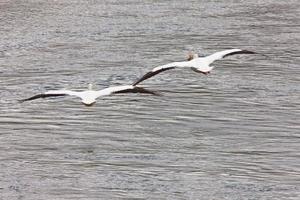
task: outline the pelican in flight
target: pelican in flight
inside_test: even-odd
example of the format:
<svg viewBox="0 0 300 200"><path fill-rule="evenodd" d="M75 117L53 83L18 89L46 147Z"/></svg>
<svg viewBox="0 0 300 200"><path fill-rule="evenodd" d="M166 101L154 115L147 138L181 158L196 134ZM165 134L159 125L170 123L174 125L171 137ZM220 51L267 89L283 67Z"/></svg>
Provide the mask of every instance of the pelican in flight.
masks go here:
<svg viewBox="0 0 300 200"><path fill-rule="evenodd" d="M23 102L28 101L40 98L52 97L61 96L67 96L67 95L79 97L84 105L89 106L93 105L98 97L121 93L145 93L154 95L158 95L156 92L142 88L143 87L137 87L132 85L116 86L103 89L98 91L94 90L92 90L92 84L88 84L88 90L77 92L78 91L64 90L53 90L47 91L44 93L33 96L32 97L20 100L18 101Z"/></svg>
<svg viewBox="0 0 300 200"><path fill-rule="evenodd" d="M210 71L215 67L210 65L212 63L217 60L233 55L238 54L255 54L255 52L250 51L246 50L236 49L230 49L228 50L220 51L205 57L199 57L198 54L193 54L189 55L187 61L178 62L174 62L156 67L151 71L147 73L134 83L133 86L134 86L147 79L150 78L155 75L167 70L173 69L177 67L180 68L190 68L194 71L200 73L206 74L206 75L210 73Z"/></svg>

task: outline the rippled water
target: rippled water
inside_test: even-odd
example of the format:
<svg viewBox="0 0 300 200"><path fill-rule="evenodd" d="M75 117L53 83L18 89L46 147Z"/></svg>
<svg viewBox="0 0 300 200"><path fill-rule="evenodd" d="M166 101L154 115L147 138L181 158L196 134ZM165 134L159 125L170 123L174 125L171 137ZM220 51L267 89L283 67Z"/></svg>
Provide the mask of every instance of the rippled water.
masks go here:
<svg viewBox="0 0 300 200"><path fill-rule="evenodd" d="M284 1L265 0L247 1L141 1L94 1L78 0L40 1L32 0L12 1L0 1L0 92L0 199L229 199L300 199L300 95L299 46L300 36L299 1L294 0ZM147 88L160 91L164 96L154 96L130 94L102 98L92 107L84 107L76 98L43 99L19 104L17 100L51 89L86 89L88 83L95 83L98 90L111 85L129 84L154 67L171 61L184 60L189 50L205 55L232 47L258 51L261 55L250 55L234 56L215 63L216 68L208 77L188 70L175 70L163 73L142 83Z"/></svg>

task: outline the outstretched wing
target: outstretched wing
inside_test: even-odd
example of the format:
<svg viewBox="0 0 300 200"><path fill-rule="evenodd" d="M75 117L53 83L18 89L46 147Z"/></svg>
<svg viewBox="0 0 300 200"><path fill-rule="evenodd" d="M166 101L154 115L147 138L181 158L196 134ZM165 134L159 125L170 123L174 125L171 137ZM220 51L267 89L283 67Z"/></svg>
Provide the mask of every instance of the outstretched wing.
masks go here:
<svg viewBox="0 0 300 200"><path fill-rule="evenodd" d="M32 96L32 97L20 100L19 101L19 102L23 102L33 100L40 98L52 97L57 96L64 96L67 94L37 94L39 95Z"/></svg>
<svg viewBox="0 0 300 200"><path fill-rule="evenodd" d="M97 97L109 95L113 94L124 93L146 93L148 94L159 95L159 94L153 91L148 90L143 88L134 86L132 85L125 85L121 86L117 86L111 87L98 91L97 92Z"/></svg>
<svg viewBox="0 0 300 200"><path fill-rule="evenodd" d="M140 79L133 83L133 86L135 86L141 82L154 76L164 71L171 70L169 69L173 69L176 67L170 67L166 68L163 68L155 70L153 70L149 72L148 72L140 78Z"/></svg>
<svg viewBox="0 0 300 200"><path fill-rule="evenodd" d="M165 71L176 68L177 67L188 67L189 62L184 61L182 62L174 62L164 65L156 67L151 71L142 76L140 79L133 83L133 86L135 86L141 82L154 76L164 71Z"/></svg>
<svg viewBox="0 0 300 200"><path fill-rule="evenodd" d="M115 94L122 93L141 93L150 94L158 96L159 96L161 95L157 92L143 88L144 87L139 87L133 86L133 88L132 88L121 90L114 92Z"/></svg>
<svg viewBox="0 0 300 200"><path fill-rule="evenodd" d="M237 54L255 54L255 52L250 51L246 50L236 49L229 49L231 50L226 50L215 53L209 56L205 57L205 59L208 63L209 64L210 64L215 61L226 57L229 56Z"/></svg>
<svg viewBox="0 0 300 200"><path fill-rule="evenodd" d="M54 97L61 96L72 95L76 95L76 92L65 90L59 90L55 91L48 91L44 93L33 96L25 99L19 100L19 102L23 102L33 100L40 98Z"/></svg>

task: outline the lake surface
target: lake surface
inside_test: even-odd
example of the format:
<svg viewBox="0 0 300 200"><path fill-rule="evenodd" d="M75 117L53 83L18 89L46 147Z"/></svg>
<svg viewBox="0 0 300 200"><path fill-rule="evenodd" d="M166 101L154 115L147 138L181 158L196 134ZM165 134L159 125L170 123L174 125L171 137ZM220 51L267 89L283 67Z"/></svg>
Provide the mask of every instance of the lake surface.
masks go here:
<svg viewBox="0 0 300 200"><path fill-rule="evenodd" d="M296 0L281 1L269 0L243 1L141 1L136 0L112 1L61 0L57 1L27 0L1 0L0 5L0 168L0 199L209 199L231 200L252 199L282 200L287 199L300 199L300 49L300 2ZM172 70L156 76L142 83L146 88L159 91L163 96L127 94L104 97L91 107L84 107L78 99L70 97L51 99L41 99L21 104L16 101L48 90L65 88L83 91L92 82L97 90L110 86L132 83L153 67L173 61L185 60L189 52L196 52L203 56L228 48L241 48L261 53L256 55L236 55L214 63L216 67L208 77L189 70Z"/></svg>

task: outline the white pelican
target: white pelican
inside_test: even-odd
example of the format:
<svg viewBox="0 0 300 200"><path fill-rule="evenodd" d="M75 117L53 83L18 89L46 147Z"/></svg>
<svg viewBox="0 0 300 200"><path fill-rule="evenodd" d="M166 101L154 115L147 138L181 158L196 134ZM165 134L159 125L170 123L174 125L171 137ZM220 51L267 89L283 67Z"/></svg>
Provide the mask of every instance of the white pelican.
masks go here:
<svg viewBox="0 0 300 200"><path fill-rule="evenodd" d="M92 84L88 84L88 90L84 91L76 92L78 91L64 90L51 90L44 93L33 96L25 99L19 100L21 102L28 101L40 98L52 97L59 96L67 96L67 95L79 97L84 105L89 106L93 105L98 97L110 95L120 93L145 93L149 94L158 95L156 92L145 89L141 87L138 87L131 85L118 86L106 88L98 91L94 90L92 90Z"/></svg>
<svg viewBox="0 0 300 200"><path fill-rule="evenodd" d="M231 50L226 50L214 53L214 54L204 57L199 57L198 54L193 54L188 57L187 61L178 62L174 62L160 66L156 67L151 71L147 73L134 83L133 86L134 86L147 79L155 75L167 70L173 69L177 67L187 68L191 68L194 71L199 73L208 74L214 67L215 66L210 66L210 64L217 60L224 58L231 55L240 54L255 54L255 52L250 51L246 50L236 49L229 49Z"/></svg>

